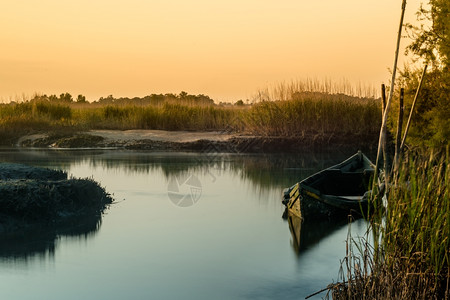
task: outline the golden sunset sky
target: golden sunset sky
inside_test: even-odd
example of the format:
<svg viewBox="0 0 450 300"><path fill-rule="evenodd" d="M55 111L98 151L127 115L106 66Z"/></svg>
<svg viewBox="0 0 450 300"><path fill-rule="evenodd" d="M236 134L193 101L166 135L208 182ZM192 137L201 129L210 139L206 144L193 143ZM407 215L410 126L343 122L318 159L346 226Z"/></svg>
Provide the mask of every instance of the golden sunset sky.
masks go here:
<svg viewBox="0 0 450 300"><path fill-rule="evenodd" d="M191 94L205 94L217 101L234 101L250 98L259 89L278 82L309 78L340 80L344 78L350 82L377 86L390 80L388 68L392 68L402 0L226 0L79 0L75 1L57 0L3 0L0 6L0 100L4 102L31 96L35 93L58 94L68 92L75 96L82 93L90 102L109 95L129 97L142 96L154 93L177 93L185 91ZM422 0L409 0L405 22L416 22L415 14ZM410 42L404 39L401 46L405 46Z"/></svg>

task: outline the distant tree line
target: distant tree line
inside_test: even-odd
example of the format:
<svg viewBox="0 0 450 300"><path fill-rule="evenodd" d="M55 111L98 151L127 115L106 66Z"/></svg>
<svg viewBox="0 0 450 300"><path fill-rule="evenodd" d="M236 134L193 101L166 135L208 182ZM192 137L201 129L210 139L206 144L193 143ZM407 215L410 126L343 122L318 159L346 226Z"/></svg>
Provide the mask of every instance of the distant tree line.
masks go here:
<svg viewBox="0 0 450 300"><path fill-rule="evenodd" d="M164 94L153 94L142 97L132 97L134 98L122 97L116 98L111 95L105 97L101 97L96 101L91 103L96 103L110 105L110 104L121 105L157 105L169 100L187 102L192 104L207 105L213 105L215 101L208 96L203 94L195 95L187 94L189 93L183 91L179 94L168 93ZM63 93L59 96L55 95L37 95L32 98L31 101L46 101L54 103L66 104L75 103L89 103L86 99L86 97L80 94L74 99L70 93Z"/></svg>
<svg viewBox="0 0 450 300"><path fill-rule="evenodd" d="M67 93L63 93L58 97L59 96L53 94L48 96L46 94L42 95L36 95L29 101L46 101L54 103L71 103L75 102L80 103L87 103L86 97L82 95L78 95L76 99L73 98L71 94L66 92Z"/></svg>
<svg viewBox="0 0 450 300"><path fill-rule="evenodd" d="M132 98L124 97L116 98L110 95L106 98L102 97L95 103L105 104L131 105L129 104L137 105L155 105L160 104L168 100L172 100L186 102L194 104L209 105L213 105L215 101L208 96L203 94L195 95L191 95L184 91L179 94L168 93L164 94L153 94L142 97L136 97Z"/></svg>
<svg viewBox="0 0 450 300"><path fill-rule="evenodd" d="M191 95L184 91L183 91L178 94L171 93L161 94L152 94L142 97L135 97L131 98L127 97L119 97L117 98L112 95L105 97L101 97L97 100L92 102L88 102L85 96L80 94L75 98L69 93L63 93L58 96L54 94L50 95L36 95L29 101L36 102L49 102L57 104L86 103L86 104L93 103L108 105L137 105L141 106L162 104L167 101L178 101L195 105L215 105L214 100L208 96L203 94L195 95ZM237 106L245 106L243 100L238 100L233 104ZM218 106L228 106L233 105L232 103L220 102ZM247 99L247 106L249 101Z"/></svg>

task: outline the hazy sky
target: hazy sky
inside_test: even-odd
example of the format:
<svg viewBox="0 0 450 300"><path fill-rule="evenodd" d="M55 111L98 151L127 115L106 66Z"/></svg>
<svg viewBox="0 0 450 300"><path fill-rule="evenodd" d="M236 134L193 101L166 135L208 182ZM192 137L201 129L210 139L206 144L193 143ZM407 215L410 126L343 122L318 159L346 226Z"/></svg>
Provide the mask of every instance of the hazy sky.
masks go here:
<svg viewBox="0 0 450 300"><path fill-rule="evenodd" d="M218 101L234 101L249 98L260 88L283 81L307 78L329 78L337 80L347 79L351 82L378 85L389 80L388 68L392 67L401 6L401 0L211 0L79 0L75 1L57 0L2 0L0 6L0 99L4 101L38 93L57 94L68 92L73 95L84 94L90 102L109 95L134 97L157 93L177 93L184 91L193 94L206 94ZM416 12L421 0L408 0L406 21L414 22ZM403 39L402 46L409 42Z"/></svg>

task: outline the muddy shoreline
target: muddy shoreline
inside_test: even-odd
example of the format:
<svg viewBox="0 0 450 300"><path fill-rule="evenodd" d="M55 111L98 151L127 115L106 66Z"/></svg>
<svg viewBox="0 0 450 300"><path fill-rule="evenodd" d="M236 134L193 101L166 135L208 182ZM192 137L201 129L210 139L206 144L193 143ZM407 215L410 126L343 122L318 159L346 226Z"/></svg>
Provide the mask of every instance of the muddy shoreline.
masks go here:
<svg viewBox="0 0 450 300"><path fill-rule="evenodd" d="M100 148L122 149L156 151L185 151L208 152L255 153L290 153L307 150L311 151L329 148L370 151L376 148L378 138L378 134L354 134L345 136L312 134L288 137L276 136L259 136L222 132L203 132L146 130L128 130L124 131L112 130L96 130L67 134L55 134L49 133L29 135L20 138L14 146L22 148L50 148L57 149Z"/></svg>

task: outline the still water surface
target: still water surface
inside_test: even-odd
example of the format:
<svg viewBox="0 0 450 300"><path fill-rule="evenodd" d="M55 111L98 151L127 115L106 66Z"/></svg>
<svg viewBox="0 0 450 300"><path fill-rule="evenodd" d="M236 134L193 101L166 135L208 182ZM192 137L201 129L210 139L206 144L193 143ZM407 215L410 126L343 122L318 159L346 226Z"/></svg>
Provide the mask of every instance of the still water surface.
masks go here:
<svg viewBox="0 0 450 300"><path fill-rule="evenodd" d="M347 157L349 153L325 153L286 155L255 155L183 153L153 153L112 150L78 151L21 151L1 150L0 161L17 162L65 170L73 177L89 177L101 183L115 198L115 202L101 219L83 220L52 232L33 232L27 235L6 239L0 237L0 299L300 299L325 287L337 279L341 259L345 257L345 243L349 225L318 222L299 227L299 222L282 220L283 209L280 200L282 189L323 168L338 162ZM367 225L362 220L352 223L352 236L363 235Z"/></svg>

